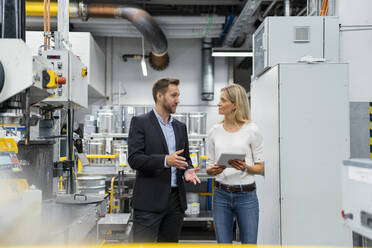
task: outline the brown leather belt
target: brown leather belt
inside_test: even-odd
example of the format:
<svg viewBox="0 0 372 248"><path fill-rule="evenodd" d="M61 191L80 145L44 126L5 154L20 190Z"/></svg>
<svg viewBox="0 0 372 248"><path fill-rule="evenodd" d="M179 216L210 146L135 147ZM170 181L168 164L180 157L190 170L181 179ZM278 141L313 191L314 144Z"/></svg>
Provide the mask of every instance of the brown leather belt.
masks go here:
<svg viewBox="0 0 372 248"><path fill-rule="evenodd" d="M255 183L250 184L246 185L227 185L220 183L217 181L216 180L215 185L216 187L223 190L234 193L237 192L241 192L252 191L256 189L256 187Z"/></svg>

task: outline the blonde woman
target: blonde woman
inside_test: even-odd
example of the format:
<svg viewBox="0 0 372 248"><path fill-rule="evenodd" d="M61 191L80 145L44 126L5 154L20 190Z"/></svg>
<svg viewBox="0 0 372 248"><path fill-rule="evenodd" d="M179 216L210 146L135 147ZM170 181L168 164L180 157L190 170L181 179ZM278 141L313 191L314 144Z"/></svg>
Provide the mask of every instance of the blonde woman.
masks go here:
<svg viewBox="0 0 372 248"><path fill-rule="evenodd" d="M256 188L254 174L263 174L264 169L263 156L263 140L256 124L252 123L250 119L250 112L247 95L244 88L237 84L232 84L222 89L218 106L219 115L224 115L223 121L215 126L209 131L208 138L208 151L209 165L206 172L210 175L215 175L215 187L213 197L213 211L215 232L218 243L232 243L234 217L236 217L239 228L241 242L244 244L256 244L257 240L259 208L256 192ZM230 160L229 164L233 167L231 168L215 164L221 153L245 154L245 160Z"/></svg>

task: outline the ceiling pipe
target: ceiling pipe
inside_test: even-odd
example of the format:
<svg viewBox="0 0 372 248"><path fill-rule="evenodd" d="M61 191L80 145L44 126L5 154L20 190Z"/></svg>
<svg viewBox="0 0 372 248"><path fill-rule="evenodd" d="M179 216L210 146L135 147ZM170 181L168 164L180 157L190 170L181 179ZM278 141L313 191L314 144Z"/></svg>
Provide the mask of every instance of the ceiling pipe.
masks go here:
<svg viewBox="0 0 372 248"><path fill-rule="evenodd" d="M257 18L254 14L257 10L260 5L261 1L257 0L248 0L242 10L240 14L229 31L223 43L223 47L237 47L241 46L246 38L247 33L247 29L251 29L251 27L254 27L254 23L257 19Z"/></svg>
<svg viewBox="0 0 372 248"><path fill-rule="evenodd" d="M285 12L285 16L289 16L291 15L290 0L285 0L284 5Z"/></svg>
<svg viewBox="0 0 372 248"><path fill-rule="evenodd" d="M169 63L168 46L166 36L153 18L144 10L138 7L118 4L95 3L75 2L70 2L69 10L69 14L72 18L76 17L80 18L84 21L86 21L90 18L121 18L126 19L132 23L144 37L147 41L151 43L152 49L149 57L149 61L152 68L156 70L163 70L167 67ZM26 1L26 12L28 16L43 16L43 1ZM57 16L58 7L55 2L51 2L51 16Z"/></svg>
<svg viewBox="0 0 372 248"><path fill-rule="evenodd" d="M121 18L126 19L132 23L144 37L147 41L151 42L152 50L149 57L150 66L156 70L163 70L169 65L168 46L166 36L153 18L144 10L137 7L117 4L112 4L86 3L80 2L78 8L78 15L85 21L92 17L95 18Z"/></svg>
<svg viewBox="0 0 372 248"><path fill-rule="evenodd" d="M213 101L214 99L214 59L212 56L212 39L210 38L204 38L202 41L202 86L201 99L204 101Z"/></svg>

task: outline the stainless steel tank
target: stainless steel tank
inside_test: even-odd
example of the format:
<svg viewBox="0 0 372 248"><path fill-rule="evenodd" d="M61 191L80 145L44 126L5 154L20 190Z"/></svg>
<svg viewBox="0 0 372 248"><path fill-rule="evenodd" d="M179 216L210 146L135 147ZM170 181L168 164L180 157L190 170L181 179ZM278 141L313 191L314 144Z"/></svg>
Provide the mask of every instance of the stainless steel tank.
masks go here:
<svg viewBox="0 0 372 248"><path fill-rule="evenodd" d="M187 204L187 208L185 212L186 215L196 215L200 214L200 204L199 193L195 193L187 192L186 196Z"/></svg>
<svg viewBox="0 0 372 248"><path fill-rule="evenodd" d="M78 179L78 189L80 193L87 194L91 193L96 194L105 194L105 179L107 179L103 176L79 176Z"/></svg>
<svg viewBox="0 0 372 248"><path fill-rule="evenodd" d="M124 123L124 133L128 133L129 131L131 120L134 115L135 117L135 108L132 106L125 106L123 107Z"/></svg>
<svg viewBox="0 0 372 248"><path fill-rule="evenodd" d="M88 154L93 154L104 155L105 153L105 142L104 138L94 138L96 139L92 139L88 140L88 144L87 151Z"/></svg>
<svg viewBox="0 0 372 248"><path fill-rule="evenodd" d="M207 114L205 113L199 112L195 112L193 113L189 113L188 117L189 119L189 124L188 128L190 136L191 135L205 135L206 133L206 126Z"/></svg>
<svg viewBox="0 0 372 248"><path fill-rule="evenodd" d="M114 119L114 112L111 107L112 106L102 106L100 110L98 110L97 117L98 115L97 120L98 132L101 133L111 133L115 130Z"/></svg>
<svg viewBox="0 0 372 248"><path fill-rule="evenodd" d="M118 140L116 141L114 141L114 146L113 150L114 154L118 153L119 155L116 162L118 166L118 169L127 172L129 172L130 168L127 160L128 156L128 145L126 141Z"/></svg>
<svg viewBox="0 0 372 248"><path fill-rule="evenodd" d="M196 145L192 146L190 144L189 149L190 157L193 165L195 168L200 166L200 146Z"/></svg>
<svg viewBox="0 0 372 248"><path fill-rule="evenodd" d="M135 106L135 115L138 116L146 113L146 107L144 106Z"/></svg>
<svg viewBox="0 0 372 248"><path fill-rule="evenodd" d="M113 108L112 109L114 114L114 133L122 133L123 131L123 106L119 105L115 105L111 107Z"/></svg>
<svg viewBox="0 0 372 248"><path fill-rule="evenodd" d="M172 117L185 124L187 128L188 131L188 124L189 126L188 119L188 113L174 113L176 114L172 114Z"/></svg>
<svg viewBox="0 0 372 248"><path fill-rule="evenodd" d="M95 116L93 115L85 115L84 122L84 135L91 134L96 132L96 127Z"/></svg>

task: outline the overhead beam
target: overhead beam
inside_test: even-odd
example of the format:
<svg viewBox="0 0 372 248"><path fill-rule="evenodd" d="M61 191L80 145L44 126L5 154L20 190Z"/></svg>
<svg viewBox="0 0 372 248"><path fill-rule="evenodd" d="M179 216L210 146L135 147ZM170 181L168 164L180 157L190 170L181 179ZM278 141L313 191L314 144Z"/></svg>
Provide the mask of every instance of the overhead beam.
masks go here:
<svg viewBox="0 0 372 248"><path fill-rule="evenodd" d="M258 0L247 0L247 1L244 7L239 16L230 29L224 41L223 46L226 47L233 47L235 41L238 37L242 37L246 35L244 31L249 24L253 21L254 15L261 4L262 2L266 2L268 1Z"/></svg>

